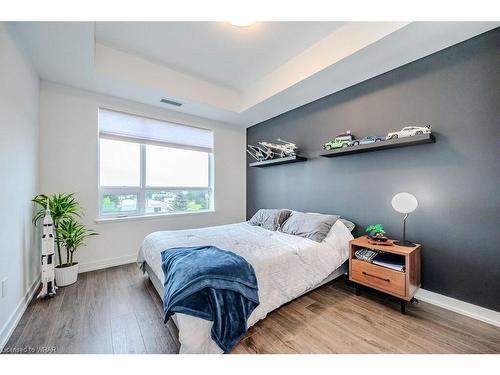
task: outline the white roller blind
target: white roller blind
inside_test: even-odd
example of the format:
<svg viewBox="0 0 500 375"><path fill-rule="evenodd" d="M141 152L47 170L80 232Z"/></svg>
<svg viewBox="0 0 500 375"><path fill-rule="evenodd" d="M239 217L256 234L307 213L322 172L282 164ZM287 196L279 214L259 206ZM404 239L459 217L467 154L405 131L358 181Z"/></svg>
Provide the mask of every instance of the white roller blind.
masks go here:
<svg viewBox="0 0 500 375"><path fill-rule="evenodd" d="M99 132L101 137L133 141L146 144L159 145L212 152L213 147L213 134L211 130L198 128L144 117L100 108L99 111Z"/></svg>

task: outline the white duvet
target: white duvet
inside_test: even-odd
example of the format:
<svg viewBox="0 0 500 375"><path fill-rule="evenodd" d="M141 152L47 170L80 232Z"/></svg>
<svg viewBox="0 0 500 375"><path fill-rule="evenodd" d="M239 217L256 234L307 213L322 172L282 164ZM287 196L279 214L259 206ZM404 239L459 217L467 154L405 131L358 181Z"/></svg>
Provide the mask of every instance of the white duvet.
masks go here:
<svg viewBox="0 0 500 375"><path fill-rule="evenodd" d="M275 231L270 231L244 222L235 224L197 229L154 232L145 238L139 251L138 262L146 261L158 278L163 284L164 276L161 267L160 253L167 248L207 245L213 245L225 250L229 250L245 258L254 268L258 283L260 304L252 313L247 323L249 327L265 317L271 311L301 295L305 292L317 286L347 260L349 242L353 237L344 224L338 220L332 227L327 237L320 243L304 238ZM212 322L180 313L174 314L174 320L179 330L180 353L223 353L210 336Z"/></svg>

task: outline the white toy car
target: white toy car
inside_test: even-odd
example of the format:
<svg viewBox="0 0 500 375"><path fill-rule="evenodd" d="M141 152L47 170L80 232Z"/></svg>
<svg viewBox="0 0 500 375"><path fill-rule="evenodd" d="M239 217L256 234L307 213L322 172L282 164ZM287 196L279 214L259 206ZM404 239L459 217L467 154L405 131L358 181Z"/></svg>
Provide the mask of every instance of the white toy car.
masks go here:
<svg viewBox="0 0 500 375"><path fill-rule="evenodd" d="M423 127L419 126L408 126L403 128L399 131L388 133L386 137L386 140L412 136L416 135L427 134L431 133L431 127L432 126L428 125Z"/></svg>

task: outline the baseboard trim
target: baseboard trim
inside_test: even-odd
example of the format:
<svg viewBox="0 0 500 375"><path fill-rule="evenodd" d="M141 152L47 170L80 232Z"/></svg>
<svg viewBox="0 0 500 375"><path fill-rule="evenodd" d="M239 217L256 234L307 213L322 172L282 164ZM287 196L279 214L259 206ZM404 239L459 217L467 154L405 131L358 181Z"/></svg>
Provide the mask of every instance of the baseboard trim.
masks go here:
<svg viewBox="0 0 500 375"><path fill-rule="evenodd" d="M2 352L10 337L17 326L20 320L34 296L38 289L39 285L41 281L41 276L39 275L24 296L18 304L0 331L0 353Z"/></svg>
<svg viewBox="0 0 500 375"><path fill-rule="evenodd" d="M88 263L79 263L79 273L82 273L102 269L121 265L133 263L137 260L137 253L133 254L115 258L110 258Z"/></svg>
<svg viewBox="0 0 500 375"><path fill-rule="evenodd" d="M500 327L500 312L495 311L449 297L423 289L419 289L415 296L417 299L443 308L475 319L495 326Z"/></svg>

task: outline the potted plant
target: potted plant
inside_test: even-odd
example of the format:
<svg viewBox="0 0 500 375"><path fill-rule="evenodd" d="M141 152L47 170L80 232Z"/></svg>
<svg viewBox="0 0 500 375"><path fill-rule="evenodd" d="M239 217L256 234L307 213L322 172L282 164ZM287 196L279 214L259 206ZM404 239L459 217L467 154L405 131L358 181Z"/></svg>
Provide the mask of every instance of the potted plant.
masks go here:
<svg viewBox="0 0 500 375"><path fill-rule="evenodd" d="M72 284L77 281L78 269L78 263L74 261L74 253L80 246L85 245L84 240L88 237L93 236L98 234L94 230L88 229L82 224L78 223L74 218L68 218L61 222L57 230L59 239L66 251L66 263L58 265L55 269L56 283L59 286L64 286Z"/></svg>
<svg viewBox="0 0 500 375"><path fill-rule="evenodd" d="M39 210L35 214L33 220L34 225L44 218L47 205L48 205L54 224L54 234L58 260L58 264L55 268L56 284L60 286L68 285L73 282L65 283L69 278L65 277L68 273L72 275L71 281L75 282L78 272L78 266L73 261L73 253L83 243L83 239L96 232L90 231L86 231L83 238L74 246L76 242L70 238L71 231L75 230L73 224L68 224L69 221L76 223L75 217L81 217L82 213L82 208L74 197L76 193L63 193L49 196L42 194L35 196L32 201L39 206ZM61 245L66 248L66 263L63 263ZM81 229L78 229L78 237L82 237ZM63 235L71 241L65 242ZM65 246L68 244L71 250ZM65 230L61 231L63 225Z"/></svg>
<svg viewBox="0 0 500 375"><path fill-rule="evenodd" d="M382 224L378 223L380 224L373 224L368 226L365 230L365 232L369 232L368 237L376 241L387 241L387 237L384 236L385 232L386 233L384 229L383 228Z"/></svg>

